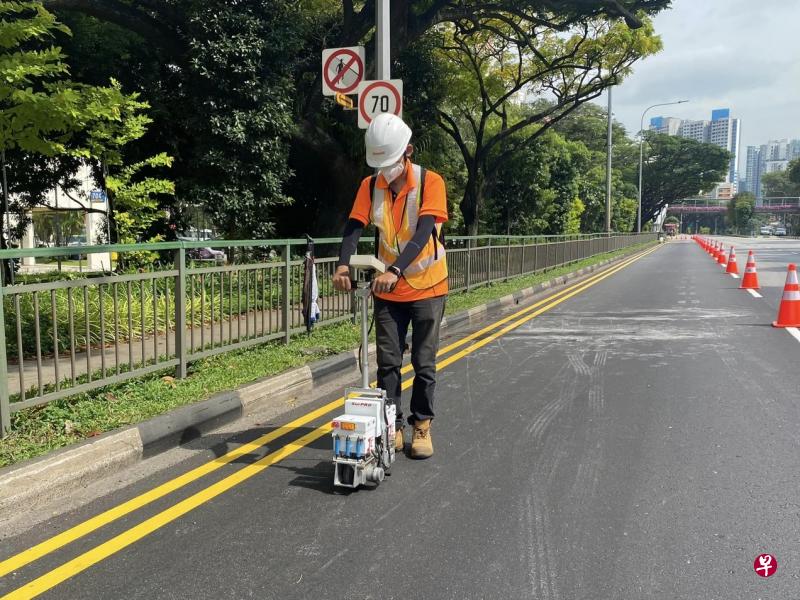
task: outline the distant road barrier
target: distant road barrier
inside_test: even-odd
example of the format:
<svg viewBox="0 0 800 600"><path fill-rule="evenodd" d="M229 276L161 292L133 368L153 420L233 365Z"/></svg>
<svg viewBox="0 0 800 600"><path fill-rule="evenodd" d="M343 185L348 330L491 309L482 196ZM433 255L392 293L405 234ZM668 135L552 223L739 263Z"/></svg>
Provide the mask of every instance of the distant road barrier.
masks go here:
<svg viewBox="0 0 800 600"><path fill-rule="evenodd" d="M157 252L162 262L150 271L126 274L69 274L66 278L47 281L47 277L22 277L13 285L0 286L0 417L0 436L9 432L11 413L173 367L177 378L185 377L191 361L279 339L289 341L292 334L304 331L301 303L305 239L190 242L81 247L82 254L111 252L121 256L134 252ZM447 239L450 290L459 291L518 276L541 272L601 254L655 240L656 234L604 234L561 236L499 236L453 237ZM331 281L335 268L340 238L316 239L317 265L322 326L355 318L349 294L334 291ZM75 248L0 249L0 259L68 257L75 254ZM214 265L189 258L196 248L226 249L229 262ZM372 252L372 242L364 242L362 251Z"/></svg>

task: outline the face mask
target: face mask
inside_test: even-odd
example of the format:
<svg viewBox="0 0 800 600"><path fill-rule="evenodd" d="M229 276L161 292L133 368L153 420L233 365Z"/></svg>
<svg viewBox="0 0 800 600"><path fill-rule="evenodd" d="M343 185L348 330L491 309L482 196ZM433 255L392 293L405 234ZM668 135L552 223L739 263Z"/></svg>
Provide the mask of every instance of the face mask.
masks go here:
<svg viewBox="0 0 800 600"><path fill-rule="evenodd" d="M405 169L405 165L404 160L394 164L387 167L380 168L379 171L384 177L386 181L390 184L404 173Z"/></svg>

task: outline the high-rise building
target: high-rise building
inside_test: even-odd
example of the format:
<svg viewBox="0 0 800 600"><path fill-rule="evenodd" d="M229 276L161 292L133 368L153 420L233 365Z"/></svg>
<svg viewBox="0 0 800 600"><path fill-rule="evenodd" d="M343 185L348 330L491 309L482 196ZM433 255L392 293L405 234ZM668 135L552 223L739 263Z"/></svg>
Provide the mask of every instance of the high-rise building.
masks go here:
<svg viewBox="0 0 800 600"><path fill-rule="evenodd" d="M759 199L761 186L760 180L762 171L761 164L761 148L757 146L747 146L745 177L741 187L741 191L752 193Z"/></svg>
<svg viewBox="0 0 800 600"><path fill-rule="evenodd" d="M662 134L673 136L678 135L682 121L681 119L669 117L656 117L652 119L650 129Z"/></svg>
<svg viewBox="0 0 800 600"><path fill-rule="evenodd" d="M677 135L703 143L709 143L709 121L682 121Z"/></svg>
<svg viewBox="0 0 800 600"><path fill-rule="evenodd" d="M704 121L685 120L669 117L654 117L650 123L650 130L669 135L675 135L704 143L710 143L728 150L732 156L725 182L733 185L733 189L737 191L739 184L739 174L738 169L741 125L740 120L731 118L729 108L712 110L711 121Z"/></svg>
<svg viewBox="0 0 800 600"><path fill-rule="evenodd" d="M747 185L743 190L753 193L759 201L763 195L761 181L763 174L784 171L788 168L789 163L796 159L800 158L800 140L796 139L792 140L783 139L781 140L771 140L766 144L759 146L748 146L746 162L746 179Z"/></svg>
<svg viewBox="0 0 800 600"><path fill-rule="evenodd" d="M789 140L788 147L788 158L789 162L800 158L800 139Z"/></svg>

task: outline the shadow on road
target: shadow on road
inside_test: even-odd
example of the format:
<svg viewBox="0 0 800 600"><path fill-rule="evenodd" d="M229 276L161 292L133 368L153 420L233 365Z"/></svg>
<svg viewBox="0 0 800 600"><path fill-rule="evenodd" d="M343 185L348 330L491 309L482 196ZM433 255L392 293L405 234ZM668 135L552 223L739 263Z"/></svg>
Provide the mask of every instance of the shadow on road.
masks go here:
<svg viewBox="0 0 800 600"><path fill-rule="evenodd" d="M209 451L219 458L245 444L251 443L260 437L275 431L279 427L255 427L237 432L232 432L204 434L196 428L190 428L185 430L180 440L180 446L186 450ZM273 440L266 445L258 447L254 451L237 458L233 463L238 464L251 464L287 444L315 431L315 427L299 427ZM315 450L330 450L329 436L323 436L303 447Z"/></svg>

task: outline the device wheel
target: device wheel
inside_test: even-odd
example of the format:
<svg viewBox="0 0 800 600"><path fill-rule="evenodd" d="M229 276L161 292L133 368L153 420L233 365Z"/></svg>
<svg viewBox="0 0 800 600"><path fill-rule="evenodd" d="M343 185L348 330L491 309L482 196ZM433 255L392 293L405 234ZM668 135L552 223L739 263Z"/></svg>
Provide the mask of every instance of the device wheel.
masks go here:
<svg viewBox="0 0 800 600"><path fill-rule="evenodd" d="M343 484L348 485L352 485L354 480L355 470L351 465L341 465L340 470L340 480Z"/></svg>

